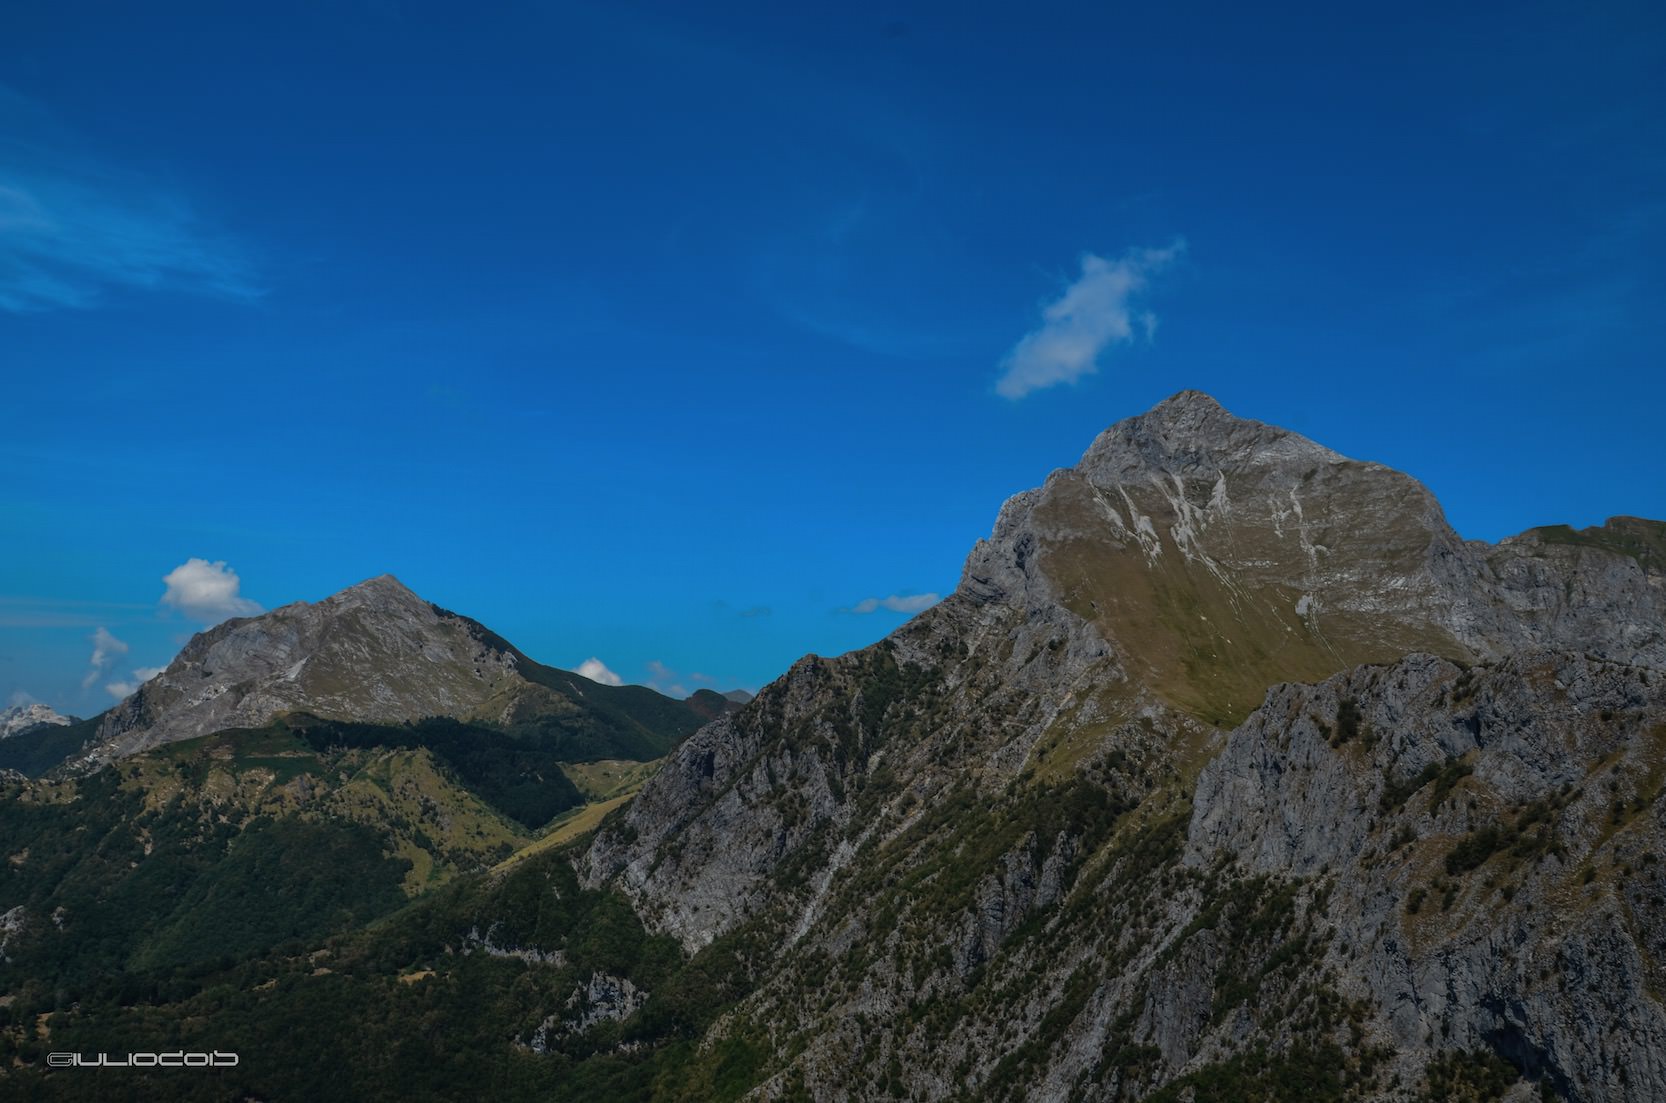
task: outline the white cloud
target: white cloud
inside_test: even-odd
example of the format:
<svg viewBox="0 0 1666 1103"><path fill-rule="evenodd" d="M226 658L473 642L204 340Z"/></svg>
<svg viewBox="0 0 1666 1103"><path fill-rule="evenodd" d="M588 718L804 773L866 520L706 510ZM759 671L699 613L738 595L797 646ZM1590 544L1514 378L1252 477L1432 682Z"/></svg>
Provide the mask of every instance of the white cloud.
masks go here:
<svg viewBox="0 0 1666 1103"><path fill-rule="evenodd" d="M25 707L38 703L38 699L31 694L21 689L12 692L8 699L9 707Z"/></svg>
<svg viewBox="0 0 1666 1103"><path fill-rule="evenodd" d="M598 658L592 656L577 666L575 672L584 677L601 684L612 686L618 686L622 684L620 676L610 669Z"/></svg>
<svg viewBox="0 0 1666 1103"><path fill-rule="evenodd" d="M1168 248L1131 250L1113 261L1090 253L1082 258L1082 275L1055 300L1044 306L1042 324L1019 340L1002 361L996 391L1003 397L1016 400L1032 392L1076 380L1097 370L1101 354L1111 346L1132 342L1137 335L1149 341L1156 331L1157 319L1149 310L1136 310L1134 301L1147 285L1151 275L1170 264L1185 248L1179 241Z"/></svg>
<svg viewBox="0 0 1666 1103"><path fill-rule="evenodd" d="M162 672L164 668L140 668L133 671L130 679L113 681L105 685L105 690L118 700L124 699L136 691L146 682Z"/></svg>
<svg viewBox="0 0 1666 1103"><path fill-rule="evenodd" d="M167 588L160 602L173 607L191 619L210 626L232 617L254 615L263 611L260 605L240 595L240 580L236 572L228 567L225 561L210 562L199 558L191 558L162 578Z"/></svg>
<svg viewBox="0 0 1666 1103"><path fill-rule="evenodd" d="M105 626L99 626L88 638L93 645L89 669L83 679L82 685L83 689L89 688L99 679L118 656L126 654L130 649L128 644L114 636Z"/></svg>
<svg viewBox="0 0 1666 1103"><path fill-rule="evenodd" d="M891 595L883 598L875 597L866 598L849 608L848 612L859 614L870 614L882 609L893 612L904 613L917 613L937 603L940 599L940 595L934 592L912 595Z"/></svg>

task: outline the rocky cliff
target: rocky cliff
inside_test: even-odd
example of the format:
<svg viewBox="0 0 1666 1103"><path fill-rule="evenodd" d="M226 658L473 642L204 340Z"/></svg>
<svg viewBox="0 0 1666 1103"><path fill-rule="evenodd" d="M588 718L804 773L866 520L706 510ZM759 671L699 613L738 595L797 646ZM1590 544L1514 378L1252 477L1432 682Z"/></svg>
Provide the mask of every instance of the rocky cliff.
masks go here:
<svg viewBox="0 0 1666 1103"><path fill-rule="evenodd" d="M805 658L742 709L699 730L577 862L587 884L622 888L648 927L741 956L756 984L702 1044L741 1040L763 1052L757 1098L1240 1098L1444 1098L1536 1090L1577 1099L1666 1099L1662 1002L1666 893L1659 857L1666 827L1666 524L1619 518L1596 530L1539 529L1492 546L1460 539L1428 491L1403 473L1347 459L1293 433L1231 416L1206 396L1188 391L1103 433L1078 464L1008 502L951 596L876 646L833 659Z"/></svg>

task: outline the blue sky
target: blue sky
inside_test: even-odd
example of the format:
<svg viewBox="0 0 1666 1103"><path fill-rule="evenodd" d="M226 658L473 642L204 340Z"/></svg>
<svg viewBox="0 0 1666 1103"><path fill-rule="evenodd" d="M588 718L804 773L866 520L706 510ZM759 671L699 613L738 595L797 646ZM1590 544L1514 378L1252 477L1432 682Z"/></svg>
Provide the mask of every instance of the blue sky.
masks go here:
<svg viewBox="0 0 1666 1103"><path fill-rule="evenodd" d="M1184 387L1424 479L1464 535L1492 540L1534 524L1666 513L1659 430L1666 405L1666 15L1658 4L886 6L548 4L90 5L12 3L0 19L0 701L22 694L89 715L217 615L309 599L388 570L433 601L480 618L541 660L571 668L594 656L628 682L758 687L804 652L835 653L882 637L930 594L947 592L1004 498L1074 461L1102 428Z"/></svg>

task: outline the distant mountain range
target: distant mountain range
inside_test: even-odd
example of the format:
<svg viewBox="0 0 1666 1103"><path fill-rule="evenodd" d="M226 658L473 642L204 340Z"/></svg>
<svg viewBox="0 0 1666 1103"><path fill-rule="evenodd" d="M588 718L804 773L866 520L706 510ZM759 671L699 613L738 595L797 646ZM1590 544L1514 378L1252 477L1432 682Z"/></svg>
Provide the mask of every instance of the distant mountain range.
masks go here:
<svg viewBox="0 0 1666 1103"><path fill-rule="evenodd" d="M1102 433L1079 462L1007 502L950 596L873 646L832 658L808 655L751 699L710 693L682 702L540 666L473 621L432 607L389 578L205 632L141 691L104 716L0 742L63 751L0 794L0 1081L33 1098L72 1098L82 1085L42 1066L47 1049L234 1048L243 1062L194 1088L203 1098L1146 1100L1658 1100L1666 1090L1666 523L1621 517L1595 528L1542 527L1493 545L1461 539L1417 481L1183 393ZM135 1098L173 1098L182 1080L130 1069L122 1088Z"/></svg>

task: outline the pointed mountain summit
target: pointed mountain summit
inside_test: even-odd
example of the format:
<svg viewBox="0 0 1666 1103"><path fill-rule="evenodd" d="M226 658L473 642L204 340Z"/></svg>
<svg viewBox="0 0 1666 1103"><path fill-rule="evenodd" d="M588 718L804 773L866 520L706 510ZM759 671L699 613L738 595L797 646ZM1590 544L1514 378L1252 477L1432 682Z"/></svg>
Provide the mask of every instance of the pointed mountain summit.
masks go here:
<svg viewBox="0 0 1666 1103"><path fill-rule="evenodd" d="M77 719L57 713L49 706L39 703L31 703L0 709L0 740L23 734L44 726L60 727L74 724Z"/></svg>
<svg viewBox="0 0 1666 1103"><path fill-rule="evenodd" d="M716 713L710 708L694 708L639 686L603 686L575 674L538 664L477 622L426 602L389 573L357 584L316 603L300 601L257 616L229 620L192 638L168 667L103 717L88 762L107 761L169 743L236 728L254 728L290 712L365 723L399 723L440 716L510 725L551 725L586 731L622 757L653 758Z"/></svg>
<svg viewBox="0 0 1666 1103"><path fill-rule="evenodd" d="M1378 464L1352 460L1290 431L1233 416L1202 392L1185 391L1101 434L1074 468L1055 472L1041 489L1017 496L1004 508L994 536L969 559L961 590L972 597L991 587L1039 593L1095 625L1144 684L1210 724L1235 724L1260 702L1267 686L1281 680L1316 680L1352 666L1422 651L1467 661L1499 656L1531 642L1577 644L1604 657L1666 665L1666 641L1659 632L1664 592L1646 577L1661 570L1660 559L1584 557L1575 549L1612 550L1594 536L1565 538L1562 552L1545 555L1546 541L1508 541L1497 548L1465 541L1451 528L1434 496L1416 479ZM1567 587L1606 595L1602 611L1570 607Z"/></svg>
<svg viewBox="0 0 1666 1103"><path fill-rule="evenodd" d="M1651 862L1647 890L1612 874L1666 848L1660 763L1666 735L1666 525L1628 518L1593 529L1539 528L1493 546L1459 538L1422 484L1383 465L1349 459L1293 432L1235 416L1191 390L1105 430L1075 465L1003 504L991 536L972 549L955 592L873 646L833 658L805 657L742 708L691 735L577 862L586 885L623 890L646 926L699 949L744 946L757 981L743 1006L773 1075L817 1098L846 1092L850 1053L908 1072L900 1087L923 1098L1186 1098L1192 1089L1261 1098L1322 1068L1374 1099L1386 1089L1370 1045L1384 1044L1399 1085L1438 1075L1441 1049L1494 1052L1535 1079L1582 1086L1576 1098L1659 1099L1666 1085L1653 1040L1666 1025L1655 958L1666 882ZM1359 1025L1345 1057L1329 1010L1346 1006ZM1284 1053L1265 1075L1232 1063L1246 1053ZM1585 974L1554 973L1574 945Z"/></svg>

